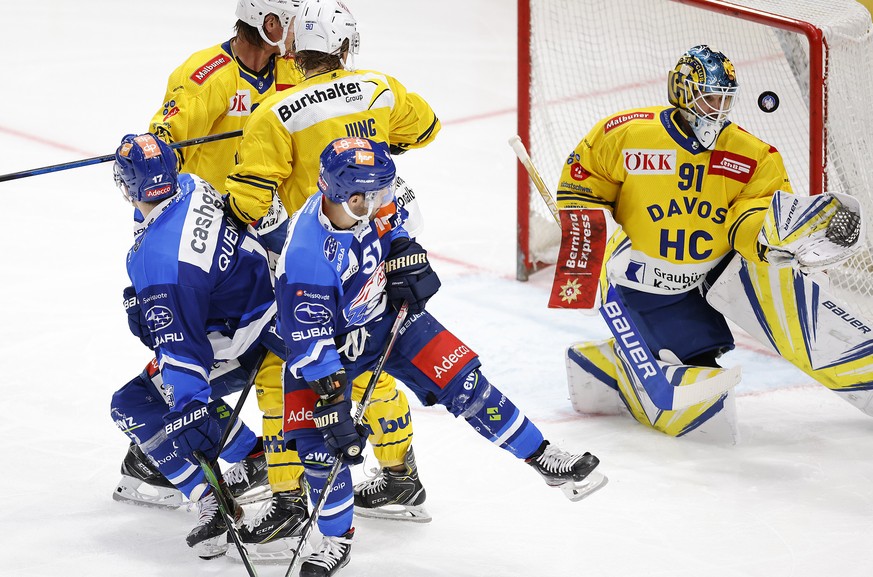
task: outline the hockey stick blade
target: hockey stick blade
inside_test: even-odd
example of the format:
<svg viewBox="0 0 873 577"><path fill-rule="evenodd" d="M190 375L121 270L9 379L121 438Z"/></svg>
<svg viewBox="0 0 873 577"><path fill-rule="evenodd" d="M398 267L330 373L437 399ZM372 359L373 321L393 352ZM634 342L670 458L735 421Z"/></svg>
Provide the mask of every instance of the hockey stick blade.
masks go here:
<svg viewBox="0 0 873 577"><path fill-rule="evenodd" d="M223 487L211 464L201 452L195 450L194 455L198 461L202 470L214 493L221 513L224 519L228 534L234 543L239 553L241 559L248 573L249 577L258 577L255 569L250 559L247 551L240 539L235 523L235 511L231 511L231 502L227 497Z"/></svg>

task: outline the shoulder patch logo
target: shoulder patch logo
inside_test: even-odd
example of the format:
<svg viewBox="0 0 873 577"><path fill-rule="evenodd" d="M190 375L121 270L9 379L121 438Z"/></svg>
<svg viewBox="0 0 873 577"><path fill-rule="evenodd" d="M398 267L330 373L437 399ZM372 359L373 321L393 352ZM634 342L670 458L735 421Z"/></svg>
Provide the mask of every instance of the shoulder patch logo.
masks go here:
<svg viewBox="0 0 873 577"><path fill-rule="evenodd" d="M609 119L604 126L604 133L607 133L613 129L629 121L640 119L646 119L650 120L654 118L654 113L650 112L631 112L631 113L619 115Z"/></svg>
<svg viewBox="0 0 873 577"><path fill-rule="evenodd" d="M193 73L189 78L197 84L202 85L212 73L230 63L230 57L224 54L219 54Z"/></svg>
<svg viewBox="0 0 873 577"><path fill-rule="evenodd" d="M753 159L737 154L724 151L716 150L711 154L710 164L708 172L711 175L716 175L723 176L744 183L748 183L757 167L757 162Z"/></svg>

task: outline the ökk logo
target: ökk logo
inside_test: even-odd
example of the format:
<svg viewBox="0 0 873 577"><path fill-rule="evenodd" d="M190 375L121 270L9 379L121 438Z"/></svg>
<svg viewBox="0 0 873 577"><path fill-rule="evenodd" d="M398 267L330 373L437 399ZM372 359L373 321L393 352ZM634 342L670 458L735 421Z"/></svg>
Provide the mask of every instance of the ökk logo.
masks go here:
<svg viewBox="0 0 873 577"><path fill-rule="evenodd" d="M169 308L162 306L152 306L147 312L145 316L147 322L149 326L154 332L165 328L173 322L173 314Z"/></svg>

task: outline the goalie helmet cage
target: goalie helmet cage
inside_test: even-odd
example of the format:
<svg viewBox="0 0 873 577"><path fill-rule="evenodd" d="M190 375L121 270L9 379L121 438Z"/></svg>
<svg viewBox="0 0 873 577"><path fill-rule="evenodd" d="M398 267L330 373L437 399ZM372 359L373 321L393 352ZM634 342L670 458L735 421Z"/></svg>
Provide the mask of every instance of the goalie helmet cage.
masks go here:
<svg viewBox="0 0 873 577"><path fill-rule="evenodd" d="M795 193L843 192L859 199L868 222L873 218L873 108L869 101L873 92L873 35L869 11L853 0L518 0L518 133L547 185L554 191L567 156L598 120L624 110L642 106L667 105L667 73L688 48L703 43L725 53L736 66L741 91L730 120L777 148L782 153ZM517 279L525 281L532 272L555 262L561 234L519 162L517 175L518 249ZM829 273L835 291L862 303L873 314L873 260L870 238L857 256ZM768 91L778 96L779 106L767 114L758 105L759 96Z"/></svg>

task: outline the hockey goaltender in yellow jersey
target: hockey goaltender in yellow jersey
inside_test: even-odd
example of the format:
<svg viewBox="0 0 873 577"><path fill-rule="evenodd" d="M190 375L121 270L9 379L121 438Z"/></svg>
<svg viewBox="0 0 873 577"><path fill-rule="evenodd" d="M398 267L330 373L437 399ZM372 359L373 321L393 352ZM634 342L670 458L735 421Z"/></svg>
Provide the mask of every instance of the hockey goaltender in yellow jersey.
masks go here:
<svg viewBox="0 0 873 577"><path fill-rule="evenodd" d="M679 112L675 107L650 107L621 112L600 121L577 146L564 165L558 187L557 198L559 208L609 208L633 242L626 278L615 282L647 292L669 293L686 291L702 282L705 275L733 248L752 262L759 261L756 240L775 190L791 191L781 155L777 150L734 124L726 124L712 150L704 148L693 135L683 132L674 118Z"/></svg>

